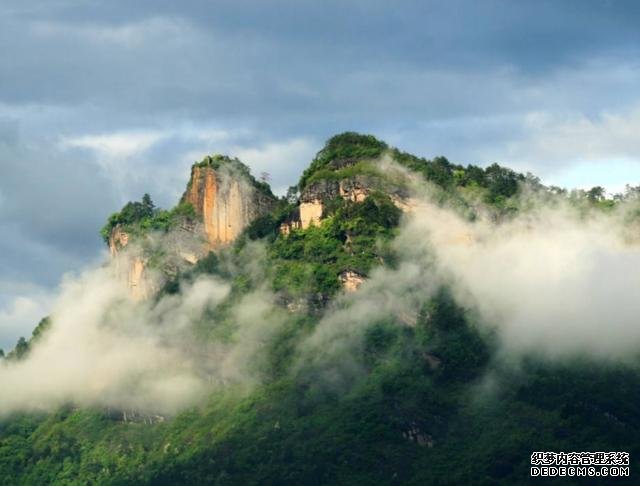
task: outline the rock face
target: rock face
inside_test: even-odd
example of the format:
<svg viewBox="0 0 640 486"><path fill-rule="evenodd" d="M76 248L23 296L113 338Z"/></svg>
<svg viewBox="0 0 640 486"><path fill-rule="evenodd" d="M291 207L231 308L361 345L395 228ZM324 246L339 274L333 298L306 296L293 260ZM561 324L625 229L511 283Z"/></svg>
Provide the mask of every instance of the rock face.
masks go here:
<svg viewBox="0 0 640 486"><path fill-rule="evenodd" d="M150 291L150 287L149 283L145 277L145 268L146 266L145 261L141 256L136 256L131 258L129 265L128 284L130 290L130 294L133 300L138 301L146 299L149 295Z"/></svg>
<svg viewBox="0 0 640 486"><path fill-rule="evenodd" d="M130 253L122 251L128 246L130 237L128 233L124 231L120 225L116 225L111 232L108 243L111 256L114 262L116 272L125 279L132 299L137 301L145 299L149 295L150 287L149 283L146 278L145 271L146 264L144 257Z"/></svg>
<svg viewBox="0 0 640 486"><path fill-rule="evenodd" d="M312 225L318 224L322 218L324 206L322 200L317 199L307 202L301 202L299 208L300 228L305 229Z"/></svg>
<svg viewBox="0 0 640 486"><path fill-rule="evenodd" d="M232 169L194 166L191 175L191 179L182 200L192 205L196 213L201 217L209 251L233 242L248 224L256 218L268 212L273 207L274 199L259 191L239 174L234 174Z"/></svg>
<svg viewBox="0 0 640 486"><path fill-rule="evenodd" d="M158 285L156 271L152 279L148 266L150 248L161 248L163 254L162 271L166 275L175 274L183 264L193 265L210 251L232 243L254 219L270 211L276 202L275 197L251 178L247 168L238 161L224 158L215 168L210 165L193 165L190 182L180 202L192 204L197 217L196 221L187 219L169 232L161 235L151 233L143 235L145 245L131 245L131 235L119 224L113 227L108 239L109 250L117 273L127 284L133 300L142 300L150 296Z"/></svg>
<svg viewBox="0 0 640 486"><path fill-rule="evenodd" d="M339 274L339 278L346 292L354 292L366 281L366 277L357 272L350 270L345 270Z"/></svg>
<svg viewBox="0 0 640 486"><path fill-rule="evenodd" d="M121 249L127 246L129 240L129 236L127 232L123 231L120 225L116 225L112 230L109 239L108 243L110 254L112 258L116 257Z"/></svg>
<svg viewBox="0 0 640 486"><path fill-rule="evenodd" d="M287 234L296 229L305 229L320 222L324 216L325 201L335 199L339 197L354 202L363 202L372 191L381 188L381 181L378 177L366 175L358 175L340 180L325 179L314 182L305 187L301 194L299 206L281 226L279 231L283 234ZM383 187L384 191L388 194L395 205L403 211L411 211L415 208L409 196L401 189L397 187Z"/></svg>

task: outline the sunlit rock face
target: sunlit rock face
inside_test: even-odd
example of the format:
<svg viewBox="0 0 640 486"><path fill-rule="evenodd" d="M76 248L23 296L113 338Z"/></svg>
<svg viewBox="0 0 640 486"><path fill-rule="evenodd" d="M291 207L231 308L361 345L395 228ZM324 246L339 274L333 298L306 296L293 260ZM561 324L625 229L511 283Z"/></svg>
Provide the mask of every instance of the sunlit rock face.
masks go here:
<svg viewBox="0 0 640 486"><path fill-rule="evenodd" d="M350 292L355 292L366 280L365 276L357 272L350 270L346 270L339 274L339 280L340 280L345 291Z"/></svg>
<svg viewBox="0 0 640 486"><path fill-rule="evenodd" d="M318 180L305 187L300 196L300 201L299 205L286 221L281 224L280 229L281 234L288 234L297 229L305 229L312 225L318 225L324 217L326 201L338 198L353 202L362 202L373 192L381 188L381 182L379 178L372 176L359 175L338 180ZM404 212L411 212L415 210L415 202L403 191L393 187L385 187L385 192L389 194L393 203Z"/></svg>
<svg viewBox="0 0 640 486"><path fill-rule="evenodd" d="M134 245L131 236L121 225L116 225L112 230L108 240L108 244L114 270L127 285L133 300L142 300L150 296L158 283L154 285L151 276L149 265L149 248L161 249L164 256L160 264L165 275L175 274L184 264L193 265L210 251L215 250L232 243L254 219L270 211L275 203L275 197L267 190L259 190L249 176L234 168L232 163L224 163L217 168L194 165L189 183L181 201L192 205L197 216L195 221L187 219L168 233L161 234L151 232L140 235L136 233Z"/></svg>
<svg viewBox="0 0 640 486"><path fill-rule="evenodd" d="M108 244L110 252L111 257L115 257L124 247L126 247L129 241L129 236L127 232L123 231L120 225L116 225L112 230L109 239Z"/></svg>
<svg viewBox="0 0 640 486"><path fill-rule="evenodd" d="M310 202L302 202L299 207L300 223L300 228L305 229L312 225L317 225L322 218L323 212L323 204L321 200L317 199Z"/></svg>
<svg viewBox="0 0 640 486"><path fill-rule="evenodd" d="M254 188L249 181L244 180L241 175L234 174L232 170L223 167L219 169L194 166L192 170L191 179L182 201L190 203L201 218L209 251L234 242L248 224L271 209L274 201Z"/></svg>

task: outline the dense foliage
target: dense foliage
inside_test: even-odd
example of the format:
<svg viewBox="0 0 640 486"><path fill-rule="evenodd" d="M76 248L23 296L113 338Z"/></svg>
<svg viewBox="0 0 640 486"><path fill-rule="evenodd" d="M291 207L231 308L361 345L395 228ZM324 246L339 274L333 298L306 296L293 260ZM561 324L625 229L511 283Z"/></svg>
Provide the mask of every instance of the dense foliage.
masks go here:
<svg viewBox="0 0 640 486"><path fill-rule="evenodd" d="M270 266L273 272L273 281L274 289L295 297L311 297L320 302L325 302L340 289L339 275L345 271L354 271L365 276L385 255L385 244L394 236L394 229L400 221L400 211L390 200L388 196L375 192L360 203L338 199L328 202L326 217L320 225L310 227L303 231L295 231L287 237L277 238L269 248Z"/></svg>
<svg viewBox="0 0 640 486"><path fill-rule="evenodd" d="M386 143L378 140L373 135L363 135L353 132L346 132L335 136L328 140L324 147L316 156L309 166L303 173L298 185L301 191L306 186L310 177L315 173L326 168L328 164L335 160L346 159L365 160L374 159L380 156L388 147Z"/></svg>
<svg viewBox="0 0 640 486"><path fill-rule="evenodd" d="M181 203L171 210L164 210L156 208L148 194L144 194L141 202L129 202L123 207L121 211L113 214L109 217L107 222L100 232L104 241L108 242L114 228L118 225L124 230L133 235L139 234L151 231L167 231L185 219L191 219L195 218L194 208L188 203Z"/></svg>

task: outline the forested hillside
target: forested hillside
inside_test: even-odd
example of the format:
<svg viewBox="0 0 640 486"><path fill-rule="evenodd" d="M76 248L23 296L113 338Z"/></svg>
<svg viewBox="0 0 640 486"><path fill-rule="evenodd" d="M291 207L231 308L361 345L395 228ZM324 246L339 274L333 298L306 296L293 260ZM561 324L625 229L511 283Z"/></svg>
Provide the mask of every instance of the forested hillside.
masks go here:
<svg viewBox="0 0 640 486"><path fill-rule="evenodd" d="M439 157L430 160L405 153L371 136L348 132L330 138L285 197L279 199L238 160L216 155L194 165L194 169L215 171L217 204L227 204L221 170L249 182L229 191L229 207L251 219L231 244L207 241L207 185L191 200L204 201L200 208L189 202L189 193L171 210L160 210L148 195L111 216L101 234L114 249L110 267L125 267L124 287L132 285L132 271L122 259L129 255L143 267L134 277L148 280L146 297L132 302L116 289L111 300L83 298L97 279L88 277L65 306L97 306L76 318L81 327L73 329L66 307L60 305L0 361L0 382L7 397L0 399L0 484L518 484L529 481L530 456L533 451L629 451L633 478L640 449L640 364L634 322L636 282L633 274L614 284L615 272L634 272L640 238L638 188L628 187L626 193L608 197L602 188L569 191L543 185L537 177L494 164L461 166ZM91 347L99 356L102 345L110 351L94 373L92 356L59 368L56 353L87 345L78 329L96 322ZM78 362L93 370L74 388ZM24 394L8 387L29 381L32 391Z"/></svg>

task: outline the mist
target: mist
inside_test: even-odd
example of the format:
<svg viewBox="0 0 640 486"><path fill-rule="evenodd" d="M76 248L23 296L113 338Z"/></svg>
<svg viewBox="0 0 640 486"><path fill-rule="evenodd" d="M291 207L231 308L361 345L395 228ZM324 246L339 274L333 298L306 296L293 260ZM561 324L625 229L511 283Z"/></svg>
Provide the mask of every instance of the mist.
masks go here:
<svg viewBox="0 0 640 486"><path fill-rule="evenodd" d="M520 197L524 207L518 215L497 221L489 208L474 200L465 205L386 158L378 162L387 176L402 177L411 193L399 232L391 246L398 259L396 266L376 268L357 292L341 296L302 345L298 363L302 368L312 356L328 380L336 383L362 371L353 353L363 345L364 330L375 323L389 318L401 326L414 326L419 309L443 286L449 288L458 304L466 309L469 322L491 332L497 337L500 352L512 358L531 356L554 361L576 358L625 363L638 357L640 348L640 274L634 270L640 266L640 229L630 218L636 203L628 202L609 212L585 210L569 203L566 199L537 195L524 186Z"/></svg>
<svg viewBox="0 0 640 486"><path fill-rule="evenodd" d="M465 308L471 324L494 332L502 352L514 357L533 355L550 360L580 357L603 361L628 362L637 357L640 344L640 273L640 248L636 225L630 225L631 203L609 212L585 212L561 199L550 200L522 192L528 199L525 211L499 222L476 200L465 206L387 160L381 167L406 180L411 194L396 238L390 243L396 261L375 268L356 292L339 294L295 348L292 371L310 370L323 382L343 387L365 372L360 359L366 329L382 320L409 327L416 326L425 303L443 286L450 288L458 304ZM179 292L137 301L131 297L120 256L103 267L65 277L51 312L53 325L22 360L0 362L0 416L20 410L51 410L62 405L93 406L170 414L202 401L208 394L237 383L250 388L260 383L267 365L265 351L291 314L277 302L265 270L265 245L247 243L228 273L249 275L254 289L231 300L231 283L209 274L183 280ZM152 242L158 248L165 246L179 258L176 248L184 248L183 235L171 233ZM149 272L147 283L157 292L160 279ZM138 250L132 244L126 249L134 258ZM223 313L219 308L223 301L229 303Z"/></svg>
<svg viewBox="0 0 640 486"><path fill-rule="evenodd" d="M200 276L191 281L183 282L179 292L139 301L133 298L123 271L125 255L120 255L106 266L65 277L50 314L53 324L32 347L24 359L0 361L0 386L5 392L0 397L0 415L21 411L47 411L63 405L92 406L154 414L172 414L184 408L198 403L212 391L229 384L250 385L258 382L257 373L250 365L260 345L279 324L273 318L273 295L262 288L245 295L231 312L232 326L227 339L205 340L204 335L223 323L217 307L230 296L230 283L210 275ZM159 277L150 271L146 278L149 286L158 285ZM128 247L126 251L136 254L137 248ZM172 243L176 236L164 240Z"/></svg>
<svg viewBox="0 0 640 486"><path fill-rule="evenodd" d="M640 265L640 246L629 235L624 220L619 213L584 216L565 204L539 207L512 220L498 224L482 219L473 223L466 221L454 212L423 202L409 219L398 241L399 248L408 250L418 245L432 250L435 255L435 271L443 282L450 285L458 302L465 307L478 311L481 324L495 329L506 351L518 353L535 353L551 358L581 355L610 360L624 360L636 355L640 345L640 303L637 297L640 287L640 275L633 270Z"/></svg>

